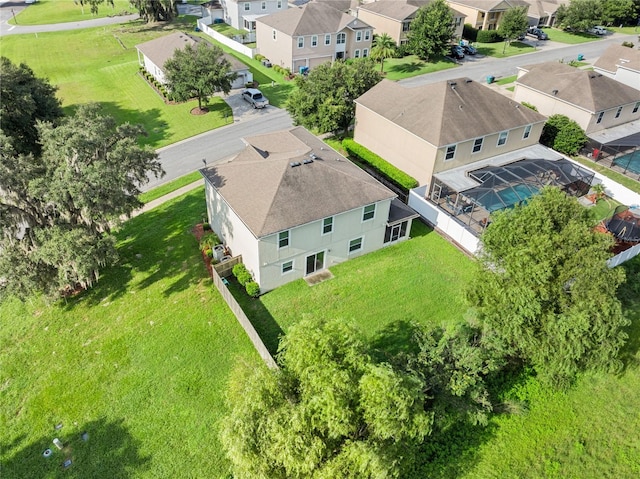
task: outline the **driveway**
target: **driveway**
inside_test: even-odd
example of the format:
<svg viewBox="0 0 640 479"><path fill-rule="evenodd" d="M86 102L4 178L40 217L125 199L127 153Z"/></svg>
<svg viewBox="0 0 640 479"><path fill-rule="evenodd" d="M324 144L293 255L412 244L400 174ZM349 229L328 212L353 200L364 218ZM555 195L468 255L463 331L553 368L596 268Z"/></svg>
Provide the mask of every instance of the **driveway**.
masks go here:
<svg viewBox="0 0 640 479"><path fill-rule="evenodd" d="M262 109L255 109L248 102L243 99L241 94L244 89L233 89L227 97L223 94L219 94L232 109L234 118L234 122L246 121L269 116L280 109L270 105Z"/></svg>

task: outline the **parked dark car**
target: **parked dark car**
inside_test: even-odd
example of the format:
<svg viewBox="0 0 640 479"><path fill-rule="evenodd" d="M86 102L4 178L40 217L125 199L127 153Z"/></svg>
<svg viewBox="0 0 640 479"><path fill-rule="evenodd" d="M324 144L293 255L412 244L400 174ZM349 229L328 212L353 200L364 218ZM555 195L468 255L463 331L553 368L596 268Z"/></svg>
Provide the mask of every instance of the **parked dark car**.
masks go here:
<svg viewBox="0 0 640 479"><path fill-rule="evenodd" d="M462 48L464 54L471 55L476 55L477 53L477 49L474 47L470 45L463 45Z"/></svg>
<svg viewBox="0 0 640 479"><path fill-rule="evenodd" d="M540 29L536 27L531 27L527 30L527 34L532 36L537 37L538 40L548 40L548 35Z"/></svg>
<svg viewBox="0 0 640 479"><path fill-rule="evenodd" d="M464 54L463 48L457 45L452 45L450 51L450 57L460 60L460 59L464 59L465 55Z"/></svg>

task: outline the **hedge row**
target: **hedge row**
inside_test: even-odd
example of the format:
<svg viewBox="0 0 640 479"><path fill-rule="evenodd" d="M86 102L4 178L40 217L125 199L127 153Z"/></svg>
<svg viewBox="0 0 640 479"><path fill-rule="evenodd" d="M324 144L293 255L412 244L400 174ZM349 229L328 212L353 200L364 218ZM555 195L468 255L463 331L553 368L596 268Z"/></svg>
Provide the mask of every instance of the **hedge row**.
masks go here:
<svg viewBox="0 0 640 479"><path fill-rule="evenodd" d="M505 40L496 30L480 30L475 28L469 24L464 24L463 31L463 38L471 42L488 43L494 43L499 42Z"/></svg>
<svg viewBox="0 0 640 479"><path fill-rule="evenodd" d="M374 168L404 189L409 190L418 186L418 181L389 163L385 160L358 143L348 138L343 140L342 145L349 155L355 157L364 163Z"/></svg>
<svg viewBox="0 0 640 479"><path fill-rule="evenodd" d="M232 269L232 273L236 278L239 284L244 287L248 295L252 297L257 297L260 293L260 288L258 284L253 280L251 274L243 263L239 263L234 265Z"/></svg>

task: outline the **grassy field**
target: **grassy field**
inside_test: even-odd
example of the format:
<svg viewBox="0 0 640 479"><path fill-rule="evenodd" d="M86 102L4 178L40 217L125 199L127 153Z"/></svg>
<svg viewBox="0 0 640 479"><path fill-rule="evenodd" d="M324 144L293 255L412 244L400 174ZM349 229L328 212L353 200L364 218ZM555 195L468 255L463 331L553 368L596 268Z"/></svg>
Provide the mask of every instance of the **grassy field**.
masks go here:
<svg viewBox="0 0 640 479"><path fill-rule="evenodd" d="M385 60L384 65L384 69L385 77L390 80L399 80L425 74L457 67L457 64L447 59L442 59L432 62L426 62L414 55L410 55L402 58L390 58Z"/></svg>
<svg viewBox="0 0 640 479"><path fill-rule="evenodd" d="M141 194L138 198L141 202L145 204L150 202L185 186L203 179L201 174L197 171L191 173L178 178L178 179L168 182Z"/></svg>
<svg viewBox="0 0 640 479"><path fill-rule="evenodd" d="M82 21L95 19L110 16L136 13L135 9L131 7L129 0L114 0L114 6L107 4L100 5L97 14L92 14L90 6L85 2L84 9L79 3L72 0L38 0L38 2L30 5L16 16L17 22L10 21L11 24L25 25L39 25Z"/></svg>
<svg viewBox="0 0 640 479"><path fill-rule="evenodd" d="M513 41L505 47L505 42L491 43L476 43L472 44L477 48L479 54L499 58L504 58L531 52L535 51L535 47L518 41Z"/></svg>
<svg viewBox="0 0 640 479"><path fill-rule="evenodd" d="M590 42L599 40L601 37L587 33L581 32L567 32L560 29L554 28L544 28L543 31L549 36L549 40L567 44L577 44Z"/></svg>
<svg viewBox="0 0 640 479"><path fill-rule="evenodd" d="M506 85L515 82L517 78L517 75L514 75L512 76L501 78L495 81L498 85Z"/></svg>
<svg viewBox="0 0 640 479"><path fill-rule="evenodd" d="M33 35L20 35L0 37L1 52L15 63L26 62L38 76L49 78L52 83L59 87L58 95L67 113L80 103L98 102L120 122L140 123L145 126L149 136L142 139L143 143L158 148L232 122L231 108L219 97L213 97L209 103L209 113L205 115L191 115L190 110L197 106L197 101L173 105L167 105L139 74L139 65L135 45L158 37L181 27L190 28L191 19L183 23L176 23L166 26L152 26L139 23Z"/></svg>
<svg viewBox="0 0 640 479"><path fill-rule="evenodd" d="M96 288L64 303L49 306L37 300L26 303L4 302L0 309L0 381L2 393L0 416L3 427L1 455L3 478L43 478L66 477L91 478L226 477L227 464L218 441L218 420L225 411L223 392L231 370L239 360L261 368L262 363L240 326L208 278L190 228L201 220L205 197L202 188L129 221L118 235L121 260L116 266L105 270ZM74 463L66 472L60 466L65 457L71 457ZM58 436L67 446L60 452L51 442ZM51 458L41 456L45 448L54 450ZM79 435L86 430L90 437L85 443Z"/></svg>

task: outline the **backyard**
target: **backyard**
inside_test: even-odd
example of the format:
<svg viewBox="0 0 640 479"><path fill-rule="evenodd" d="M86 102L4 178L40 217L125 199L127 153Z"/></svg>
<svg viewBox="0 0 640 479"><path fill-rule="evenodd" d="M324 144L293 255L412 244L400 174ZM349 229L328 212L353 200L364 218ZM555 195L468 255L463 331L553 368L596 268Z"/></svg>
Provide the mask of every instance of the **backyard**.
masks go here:
<svg viewBox="0 0 640 479"><path fill-rule="evenodd" d="M41 25L57 23L73 22L126 14L136 13L135 9L131 7L129 0L113 0L113 6L106 3L99 6L97 14L92 14L90 6L86 0L83 7L78 1L40 0L35 3L30 5L20 13L17 17L18 22L10 21L11 24L28 25Z"/></svg>

